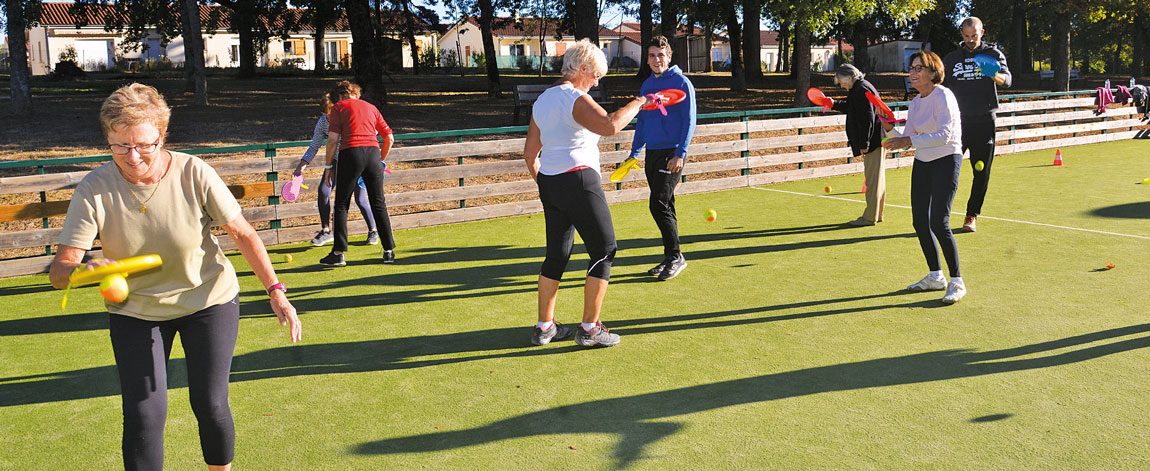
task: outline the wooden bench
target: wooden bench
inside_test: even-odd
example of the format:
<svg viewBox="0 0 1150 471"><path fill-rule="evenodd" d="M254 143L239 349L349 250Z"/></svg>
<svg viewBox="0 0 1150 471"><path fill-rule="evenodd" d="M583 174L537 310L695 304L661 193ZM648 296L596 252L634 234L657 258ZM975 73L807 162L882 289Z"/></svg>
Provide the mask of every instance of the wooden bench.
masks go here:
<svg viewBox="0 0 1150 471"><path fill-rule="evenodd" d="M514 89L514 108L513 125L519 125L519 121L520 109L527 108L526 116L529 122L531 114L531 107L541 94L552 85L538 84L531 85L516 85ZM600 86L591 87L588 93L595 102L605 107L613 103L607 99L607 93L604 87Z"/></svg>
<svg viewBox="0 0 1150 471"><path fill-rule="evenodd" d="M1054 74L1054 70L1041 70L1039 74L1040 81L1053 80ZM1078 70L1072 69L1069 72L1069 79L1071 83L1083 80L1079 76Z"/></svg>

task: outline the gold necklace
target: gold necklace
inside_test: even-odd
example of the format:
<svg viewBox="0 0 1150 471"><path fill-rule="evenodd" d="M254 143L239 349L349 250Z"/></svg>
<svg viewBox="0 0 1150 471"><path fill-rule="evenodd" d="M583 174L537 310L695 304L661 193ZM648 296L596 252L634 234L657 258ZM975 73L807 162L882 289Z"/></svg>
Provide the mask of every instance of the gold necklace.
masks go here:
<svg viewBox="0 0 1150 471"><path fill-rule="evenodd" d="M146 213L148 209L147 206L147 202L151 200L153 196L154 197L158 190L160 184L161 183L157 182L155 187L152 192L146 199L142 200L130 186L129 190L132 195L141 205L140 210L141 213Z"/></svg>

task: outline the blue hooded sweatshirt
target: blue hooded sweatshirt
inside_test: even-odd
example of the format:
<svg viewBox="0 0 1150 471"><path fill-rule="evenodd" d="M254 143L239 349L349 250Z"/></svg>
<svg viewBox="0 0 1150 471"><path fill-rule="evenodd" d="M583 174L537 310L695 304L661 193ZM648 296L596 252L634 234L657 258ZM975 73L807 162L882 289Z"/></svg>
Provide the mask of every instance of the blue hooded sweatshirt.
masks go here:
<svg viewBox="0 0 1150 471"><path fill-rule="evenodd" d="M696 126L696 113L695 90L692 84L682 73L678 66L672 66L658 78L653 74L642 83L640 95L652 94L667 89L678 89L686 92L686 98L678 104L666 106L667 114L665 118L658 109L640 111L631 148L630 157L637 157L643 148L654 149L665 149L674 148L676 157L685 157Z"/></svg>

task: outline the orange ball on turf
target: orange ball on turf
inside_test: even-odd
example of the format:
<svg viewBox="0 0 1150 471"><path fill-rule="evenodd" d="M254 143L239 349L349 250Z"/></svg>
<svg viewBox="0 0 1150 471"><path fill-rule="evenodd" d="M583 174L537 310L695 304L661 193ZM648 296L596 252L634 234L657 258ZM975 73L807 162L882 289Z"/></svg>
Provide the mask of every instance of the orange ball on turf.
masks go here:
<svg viewBox="0 0 1150 471"><path fill-rule="evenodd" d="M717 212L713 209L708 209L705 213L705 217L708 222L714 222L717 218Z"/></svg>

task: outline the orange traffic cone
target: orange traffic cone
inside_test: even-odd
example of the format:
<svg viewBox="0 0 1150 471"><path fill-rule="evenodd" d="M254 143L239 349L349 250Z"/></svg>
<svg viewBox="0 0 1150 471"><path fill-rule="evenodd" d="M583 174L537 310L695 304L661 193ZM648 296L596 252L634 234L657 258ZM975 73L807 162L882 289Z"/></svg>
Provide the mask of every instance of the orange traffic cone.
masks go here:
<svg viewBox="0 0 1150 471"><path fill-rule="evenodd" d="M1053 166L1062 166L1063 162L1061 154L1060 149L1057 149L1056 152L1055 158L1053 164Z"/></svg>

